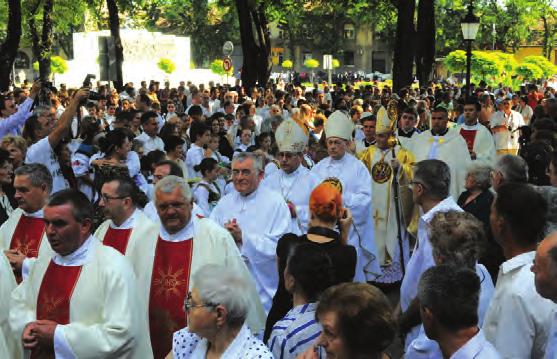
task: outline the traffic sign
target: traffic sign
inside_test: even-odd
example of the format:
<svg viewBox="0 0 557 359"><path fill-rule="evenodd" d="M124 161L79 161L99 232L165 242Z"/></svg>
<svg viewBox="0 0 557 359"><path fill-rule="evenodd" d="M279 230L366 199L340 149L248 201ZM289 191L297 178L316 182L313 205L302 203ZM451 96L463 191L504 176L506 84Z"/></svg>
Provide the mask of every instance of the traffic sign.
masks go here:
<svg viewBox="0 0 557 359"><path fill-rule="evenodd" d="M223 69L225 72L229 72L232 68L232 60L228 56L223 59Z"/></svg>

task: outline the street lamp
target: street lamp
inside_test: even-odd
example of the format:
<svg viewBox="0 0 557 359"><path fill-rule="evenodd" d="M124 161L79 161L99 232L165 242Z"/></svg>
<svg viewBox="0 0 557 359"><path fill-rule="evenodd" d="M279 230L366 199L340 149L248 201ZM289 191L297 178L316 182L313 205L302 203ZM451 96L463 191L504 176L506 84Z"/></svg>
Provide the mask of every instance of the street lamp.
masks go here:
<svg viewBox="0 0 557 359"><path fill-rule="evenodd" d="M470 94L470 81L471 65L472 47L472 43L475 39L480 25L479 20L474 14L473 11L474 8L471 2L468 6L468 12L461 22L461 27L464 40L467 42L467 50L466 57L467 55L466 84L466 98L469 98Z"/></svg>

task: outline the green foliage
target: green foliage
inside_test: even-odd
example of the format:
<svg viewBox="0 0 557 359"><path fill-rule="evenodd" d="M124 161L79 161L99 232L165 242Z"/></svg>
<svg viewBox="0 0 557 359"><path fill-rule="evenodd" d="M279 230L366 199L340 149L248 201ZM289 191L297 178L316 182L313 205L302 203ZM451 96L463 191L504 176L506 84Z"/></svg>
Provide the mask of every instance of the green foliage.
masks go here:
<svg viewBox="0 0 557 359"><path fill-rule="evenodd" d="M497 57L497 56L492 53L485 52L479 51L473 51L472 53L473 55L471 61L471 71L475 78L478 79L484 80L490 83L496 81L499 76L500 76L503 69L503 65Z"/></svg>
<svg viewBox="0 0 557 359"><path fill-rule="evenodd" d="M192 69L196 69L196 66L193 60L190 60L190 64L189 68Z"/></svg>
<svg viewBox="0 0 557 359"><path fill-rule="evenodd" d="M174 72L176 68L176 67L175 63L171 60L167 58L161 58L157 64L158 68L160 69L167 74L170 74Z"/></svg>
<svg viewBox="0 0 557 359"><path fill-rule="evenodd" d="M318 68L320 64L319 61L312 58L308 58L304 63L304 66L308 68L313 69Z"/></svg>
<svg viewBox="0 0 557 359"><path fill-rule="evenodd" d="M68 69L67 61L61 57L59 56L52 56L50 60L51 60L50 63L51 73L56 74L64 74ZM32 65L33 70L38 72L39 70L39 65L38 61L34 61Z"/></svg>
<svg viewBox="0 0 557 359"><path fill-rule="evenodd" d="M515 68L515 73L523 79L525 80L540 79L543 75L543 70L537 65L533 63L522 63Z"/></svg>
<svg viewBox="0 0 557 359"><path fill-rule="evenodd" d="M547 78L553 76L557 71L556 66L551 63L548 59L542 56L526 56L523 61L524 63L537 65L540 70L542 71L543 77Z"/></svg>
<svg viewBox="0 0 557 359"><path fill-rule="evenodd" d="M287 69L291 69L293 66L293 61L289 60L284 60L281 65L282 68Z"/></svg>
<svg viewBox="0 0 557 359"><path fill-rule="evenodd" d="M219 59L215 59L211 64L210 67L211 71L216 74L221 76L228 75L232 75L234 70L233 66L228 72L224 72L223 65L223 60Z"/></svg>
<svg viewBox="0 0 557 359"><path fill-rule="evenodd" d="M333 70L334 69L339 68L340 66L340 61L337 59L333 58L332 63Z"/></svg>
<svg viewBox="0 0 557 359"><path fill-rule="evenodd" d="M447 55L444 60L445 64L450 71L454 73L462 73L466 71L466 52L462 50L455 50Z"/></svg>

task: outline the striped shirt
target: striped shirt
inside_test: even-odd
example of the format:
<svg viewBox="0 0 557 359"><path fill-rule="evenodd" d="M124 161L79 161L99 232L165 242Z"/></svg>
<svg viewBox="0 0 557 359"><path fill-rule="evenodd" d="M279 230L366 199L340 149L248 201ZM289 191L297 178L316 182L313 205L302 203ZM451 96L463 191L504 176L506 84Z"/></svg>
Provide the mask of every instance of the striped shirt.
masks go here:
<svg viewBox="0 0 557 359"><path fill-rule="evenodd" d="M316 303L309 303L297 306L290 310L283 319L279 320L274 326L268 341L268 346L276 359L285 359L290 358L294 359L312 346L321 333L322 329L321 325L315 320Z"/></svg>

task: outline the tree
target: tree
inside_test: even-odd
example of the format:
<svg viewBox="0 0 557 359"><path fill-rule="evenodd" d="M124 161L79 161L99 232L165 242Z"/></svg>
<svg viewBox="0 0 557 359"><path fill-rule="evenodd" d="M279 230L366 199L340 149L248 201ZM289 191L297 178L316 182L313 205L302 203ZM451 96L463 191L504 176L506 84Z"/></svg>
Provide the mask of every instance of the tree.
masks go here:
<svg viewBox="0 0 557 359"><path fill-rule="evenodd" d="M287 69L291 69L293 66L293 62L290 60L284 60L281 65L282 68Z"/></svg>
<svg viewBox="0 0 557 359"><path fill-rule="evenodd" d="M39 12L41 1L37 0L30 8L31 9L29 21L28 21L32 43L33 56L37 59L39 66L39 76L42 81L48 81L51 71L50 60L51 56L53 39L52 35L53 21L52 14L54 5L53 0L44 0L42 11L42 29L39 37L39 30L36 23Z"/></svg>
<svg viewBox="0 0 557 359"><path fill-rule="evenodd" d="M340 61L337 59L333 58L332 63L333 70L334 69L339 68L340 66Z"/></svg>
<svg viewBox="0 0 557 359"><path fill-rule="evenodd" d="M540 67L535 64L531 63L522 63L515 68L515 73L524 80L528 80L529 81L533 80L537 80L543 77L543 71Z"/></svg>
<svg viewBox="0 0 557 359"><path fill-rule="evenodd" d="M224 70L223 65L223 60L219 59L215 59L211 64L210 67L212 72L218 75L223 76L228 75L232 75L234 69L232 68L227 72Z"/></svg>
<svg viewBox="0 0 557 359"><path fill-rule="evenodd" d="M557 68L546 58L543 56L528 56L523 59L523 63L528 63L537 65L540 69L542 72L543 77L548 78L552 76L557 72Z"/></svg>
<svg viewBox="0 0 557 359"><path fill-rule="evenodd" d="M308 58L304 63L304 66L310 69L314 69L319 67L320 64L318 60L312 58Z"/></svg>
<svg viewBox="0 0 557 359"><path fill-rule="evenodd" d="M120 23L117 4L115 0L106 0L106 2L109 14L109 25L110 31L114 45L115 65L116 71L115 75L115 79L113 82L114 86L118 91L122 91L123 87L123 81L122 64L124 59L123 52L123 47L120 35Z"/></svg>
<svg viewBox="0 0 557 359"><path fill-rule="evenodd" d="M466 52L462 50L455 50L448 54L445 58L444 62L447 67L451 72L456 73L464 73L466 70Z"/></svg>
<svg viewBox="0 0 557 359"><path fill-rule="evenodd" d="M435 26L435 7L434 0L420 0L418 6L418 15L416 37L416 53L415 57L417 77L421 86L426 86L428 82L432 80L433 76L433 67L435 59L435 37L436 33Z"/></svg>
<svg viewBox="0 0 557 359"><path fill-rule="evenodd" d="M67 61L63 58L59 56L54 56L50 58L50 73L55 74L64 74L67 70L68 68ZM38 61L37 61L33 63L33 68L35 71L39 71L39 65Z"/></svg>
<svg viewBox="0 0 557 359"><path fill-rule="evenodd" d="M17 53L22 33L21 22L22 17L21 10L21 4L20 0L8 0L8 20L7 33L3 43L0 46L0 92L7 91L10 83L10 75Z"/></svg>
<svg viewBox="0 0 557 359"><path fill-rule="evenodd" d="M471 67L471 71L473 76L477 79L484 80L489 83L493 84L503 70L503 65L493 53L489 53L480 51L472 51Z"/></svg>
<svg viewBox="0 0 557 359"><path fill-rule="evenodd" d="M395 44L394 53L393 78L393 90L397 91L413 83L414 44L415 33L414 26L415 0L399 0L397 6L398 12Z"/></svg>
<svg viewBox="0 0 557 359"><path fill-rule="evenodd" d="M174 72L176 68L176 67L175 63L171 60L167 58L161 58L157 64L158 68L160 69L167 74L170 74Z"/></svg>

